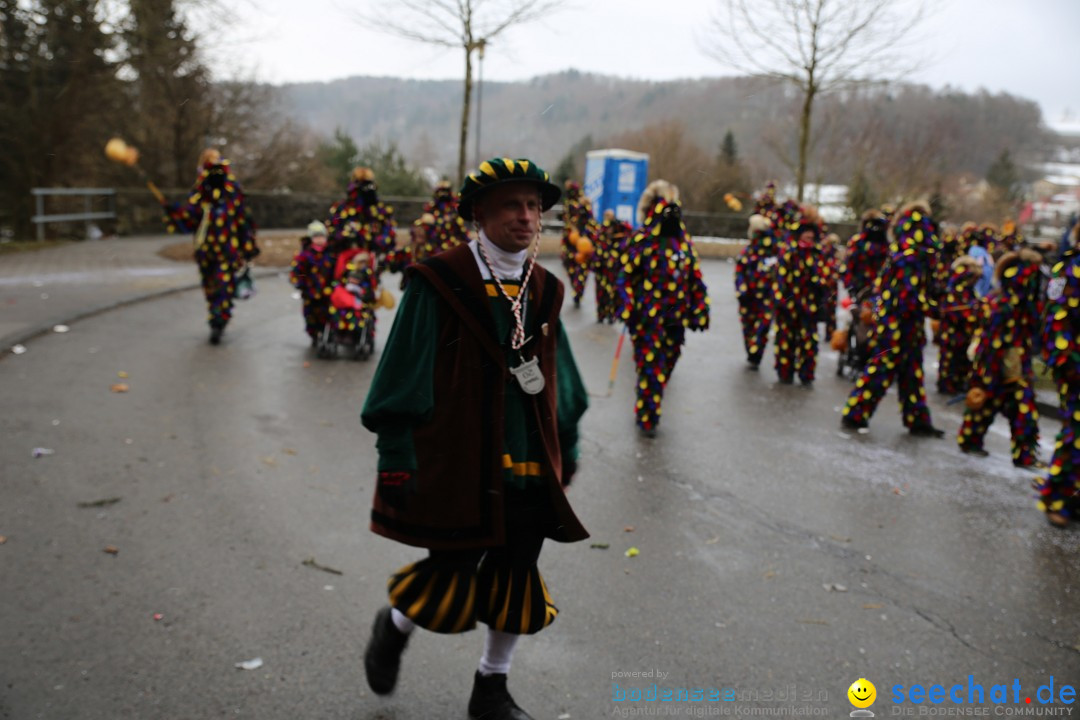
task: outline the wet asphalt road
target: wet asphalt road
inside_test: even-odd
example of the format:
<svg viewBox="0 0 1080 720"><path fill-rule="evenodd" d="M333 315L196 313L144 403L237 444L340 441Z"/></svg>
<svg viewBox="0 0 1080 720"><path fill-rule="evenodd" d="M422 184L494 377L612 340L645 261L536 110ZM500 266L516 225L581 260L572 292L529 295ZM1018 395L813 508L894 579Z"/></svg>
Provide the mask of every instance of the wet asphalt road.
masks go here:
<svg viewBox="0 0 1080 720"><path fill-rule="evenodd" d="M201 295L190 291L80 321L65 335L46 335L0 363L3 493L0 503L0 578L0 718L462 718L483 634L414 637L395 696L377 699L364 685L361 657L373 612L384 602L387 574L421 554L370 534L366 522L375 469L374 438L359 425L358 413L377 361L318 361L307 348L298 304L284 278L260 281L258 297L240 306L220 348L207 345ZM539 719L607 717L628 705L612 702L613 686L734 688L745 700L711 707L809 708L835 718L848 714L847 687L862 676L877 684L877 716L890 714L889 689L895 684L1020 683L1027 695L1050 680L1080 684L1080 608L1077 604L1080 533L1051 530L1034 507L1029 474L1011 467L1004 420L990 432L987 460L962 456L953 441L961 411L933 399L934 422L951 434L944 440L913 439L902 431L894 393L885 399L865 436L840 433L838 412L850 383L834 378L835 355L825 348L815 389L777 386L772 371L746 372L731 285L731 264L712 260L704 264L713 302L713 329L690 337L667 393L659 438L639 439L631 421L633 360L627 343L613 395L603 398L619 329L595 324L592 305L563 311L578 362L594 399L584 422L581 470L570 496L594 538L581 544L546 546L540 564L561 613L553 627L520 643L510 683L518 702ZM393 314L380 311L380 348ZM302 564L309 557L344 574L333 574ZM258 657L264 665L249 672L233 665ZM33 460L33 447L54 448L55 454ZM659 671L663 676L628 678L623 673ZM1043 420L1044 447L1057 428ZM131 386L127 394L109 392L117 381ZM114 497L112 506L78 507Z"/></svg>

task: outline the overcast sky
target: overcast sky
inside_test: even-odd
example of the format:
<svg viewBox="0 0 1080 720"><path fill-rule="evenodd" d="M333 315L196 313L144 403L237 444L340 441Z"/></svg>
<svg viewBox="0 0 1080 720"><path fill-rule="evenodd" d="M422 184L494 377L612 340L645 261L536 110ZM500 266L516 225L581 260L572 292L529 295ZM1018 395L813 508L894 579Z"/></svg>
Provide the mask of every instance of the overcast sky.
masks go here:
<svg viewBox="0 0 1080 720"><path fill-rule="evenodd" d="M966 90L1003 91L1039 102L1046 122L1056 125L1070 112L1073 124L1080 124L1080 0L935 0L931 17L922 27L920 42L935 58L910 79L939 88L947 84ZM482 72L487 80L519 80L567 69L644 79L690 78L736 74L702 52L700 38L719 0L569 0L564 9L549 18L506 31L488 48ZM214 63L225 57L238 58L242 67L262 81L273 83L332 80L357 75L379 75L420 79L454 79L463 77L463 51L438 48L389 36L359 25L354 18L360 8L381 6L391 13L396 0L363 3L352 0L251 0L237 10L242 20L225 33L213 32L221 45L210 54Z"/></svg>

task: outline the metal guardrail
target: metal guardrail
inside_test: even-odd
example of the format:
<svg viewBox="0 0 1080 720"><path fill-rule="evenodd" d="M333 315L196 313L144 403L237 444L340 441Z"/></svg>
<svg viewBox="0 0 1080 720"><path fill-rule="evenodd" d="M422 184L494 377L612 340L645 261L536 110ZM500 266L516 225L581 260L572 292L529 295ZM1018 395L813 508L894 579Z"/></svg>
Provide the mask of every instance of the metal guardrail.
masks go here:
<svg viewBox="0 0 1080 720"><path fill-rule="evenodd" d="M30 220L35 224L37 240L42 242L45 238L45 224L52 222L86 222L87 236L91 235L91 223L95 220L116 219L116 190L112 188L32 188L31 192L35 199L36 214ZM85 212L79 213L66 213L49 215L45 215L45 198L51 196L83 196ZM102 196L108 197L108 211L92 211L92 198Z"/></svg>

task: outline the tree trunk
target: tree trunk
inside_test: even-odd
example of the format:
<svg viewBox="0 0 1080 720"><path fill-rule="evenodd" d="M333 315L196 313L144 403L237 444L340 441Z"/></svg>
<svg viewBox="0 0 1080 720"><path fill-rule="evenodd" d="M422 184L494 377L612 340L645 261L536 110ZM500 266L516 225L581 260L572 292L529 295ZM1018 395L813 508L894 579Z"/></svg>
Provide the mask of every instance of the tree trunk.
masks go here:
<svg viewBox="0 0 1080 720"><path fill-rule="evenodd" d="M810 81L805 92L800 124L799 147L796 181L797 187L797 201L801 204L804 198L804 187L806 178L809 142L811 129L811 123L812 105L817 89L812 80Z"/></svg>
<svg viewBox="0 0 1080 720"><path fill-rule="evenodd" d="M465 46L466 56L464 93L460 136L457 181L459 188L464 179L466 164L466 152L469 117L471 104L472 80L471 54L474 49L471 42Z"/></svg>

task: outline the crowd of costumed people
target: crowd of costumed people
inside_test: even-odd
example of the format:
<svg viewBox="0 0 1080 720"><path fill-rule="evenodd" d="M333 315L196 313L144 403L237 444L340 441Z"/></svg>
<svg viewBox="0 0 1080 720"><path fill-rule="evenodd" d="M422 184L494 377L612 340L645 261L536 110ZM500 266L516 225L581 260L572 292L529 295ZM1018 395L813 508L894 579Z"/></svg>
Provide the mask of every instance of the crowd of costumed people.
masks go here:
<svg viewBox="0 0 1080 720"><path fill-rule="evenodd" d="M815 208L779 198L771 181L756 198L748 226L748 241L735 262L734 283L748 369L759 371L771 340L777 381L812 388L818 373L818 353L824 336L839 354L838 373L849 375L854 383L842 411L842 428L864 432L889 387L895 382L903 426L916 437L942 438L946 431L934 425L927 400L925 346L933 342L939 354L934 389L964 404L964 419L955 436L960 452L985 457L984 437L998 413L1009 421L1013 465L1039 473L1038 504L1051 524L1065 528L1080 513L1080 345L1080 265L1076 227L1056 252L1028 243L1015 223L940 225L924 202L867 210L847 243L832 233ZM710 303L694 244L684 225L678 187L658 179L642 194L634 227L608 211L598 220L579 184L568 180L562 192L560 259L569 281L569 300L579 309L590 274L594 279L597 322L622 324L632 343L636 372L634 418L641 435L655 438L662 415L663 394L681 354L686 332L708 330ZM398 242L393 208L381 201L372 169L353 169L343 199L331 205L324 219L310 222L289 274L302 299L303 324L313 346L325 357L344 344L362 358L374 351L376 307L393 308L393 296L380 286L381 273L402 271L471 240L452 185L440 181L404 241ZM251 295L250 262L259 254L255 225L229 161L210 148L201 155L195 185L184 203L163 203L168 230L194 234L195 254L207 302L211 344L219 344L236 300ZM1035 362L1038 357L1058 388L1063 422L1048 464L1039 457L1039 419L1035 396Z"/></svg>
<svg viewBox="0 0 1080 720"><path fill-rule="evenodd" d="M841 426L848 431L865 432L881 400L895 381L903 426L915 437L942 438L947 433L933 424L927 400L924 348L931 342L939 349L935 390L964 405L963 421L956 433L957 449L969 455L985 457L984 438L999 413L1009 421L1012 464L1039 474L1034 484L1040 508L1054 527L1067 527L1080 513L1080 345L1076 342L1080 323L1080 225L1072 229L1068 240L1055 250L1026 240L1015 223L940 225L924 201L865 211L857 231L845 244L829 233L816 210L792 201L778 202L772 182L757 198L749 223L748 242L736 261L734 280L748 368L758 371L772 335L775 369L779 382L813 388L823 324L831 347L839 353L838 374L849 374L854 384L842 409ZM1048 464L1039 457L1039 417L1035 395L1035 366L1038 358L1058 389L1063 423Z"/></svg>

